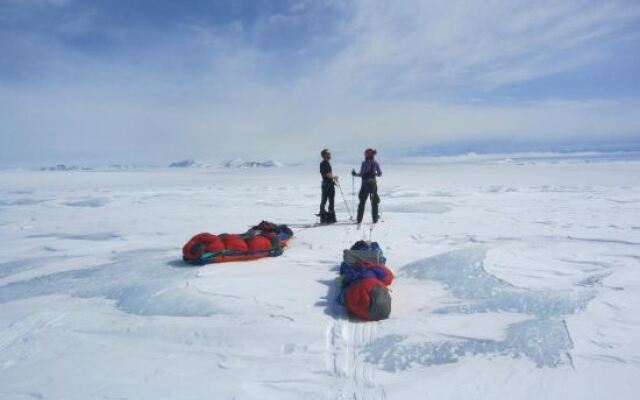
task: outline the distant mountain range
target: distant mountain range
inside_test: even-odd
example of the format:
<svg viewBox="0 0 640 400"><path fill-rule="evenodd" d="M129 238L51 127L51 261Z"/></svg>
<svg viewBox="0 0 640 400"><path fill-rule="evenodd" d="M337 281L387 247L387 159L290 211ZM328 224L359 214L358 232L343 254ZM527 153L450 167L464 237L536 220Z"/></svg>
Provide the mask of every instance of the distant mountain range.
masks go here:
<svg viewBox="0 0 640 400"><path fill-rule="evenodd" d="M43 171L91 171L102 170L106 171L111 170L128 170L136 168L136 167L128 165L124 165L114 164L95 167L80 166L74 165L58 164L53 166L41 167L40 170Z"/></svg>
<svg viewBox="0 0 640 400"><path fill-rule="evenodd" d="M192 159L186 159L184 160L176 161L169 164L168 167L171 168L209 168L212 166L211 165L203 163L198 162Z"/></svg>
<svg viewBox="0 0 640 400"><path fill-rule="evenodd" d="M284 165L273 160L259 161L246 161L240 158L227 161L220 163L217 167L231 169L250 168L265 168L280 167ZM202 163L192 159L179 160L181 161L172 162L169 166L171 168L211 168L216 166L210 164Z"/></svg>
<svg viewBox="0 0 640 400"><path fill-rule="evenodd" d="M270 160L264 161L245 161L239 158L222 163L222 167L227 168L265 168L280 167L284 165L284 164L274 161Z"/></svg>
<svg viewBox="0 0 640 400"><path fill-rule="evenodd" d="M252 160L248 161L239 158L215 164L200 162L193 159L187 159L171 162L167 168L209 168L232 169L257 168L271 168L284 166L284 164L272 160L260 161ZM46 166L39 168L42 171L114 171L125 170L162 168L161 166L143 165L136 166L132 165L113 164L100 166L86 166L67 164L62 163L50 166Z"/></svg>

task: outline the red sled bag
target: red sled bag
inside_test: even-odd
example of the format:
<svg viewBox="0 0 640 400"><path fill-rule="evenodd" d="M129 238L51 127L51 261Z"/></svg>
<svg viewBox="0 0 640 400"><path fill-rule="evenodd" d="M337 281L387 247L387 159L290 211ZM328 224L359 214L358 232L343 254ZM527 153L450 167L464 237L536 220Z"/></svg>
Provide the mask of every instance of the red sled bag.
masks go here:
<svg viewBox="0 0 640 400"><path fill-rule="evenodd" d="M391 307L391 298L387 287L379 280L372 278L365 278L351 284L346 290L344 294L344 302L348 311L359 318L368 321L377 321L389 318Z"/></svg>
<svg viewBox="0 0 640 400"><path fill-rule="evenodd" d="M290 228L285 225L278 225L267 221L263 221L243 234L222 234L218 236L208 233L201 233L191 238L183 247L183 260L189 264L198 265L223 262L251 260L266 257L276 257L281 255L293 233Z"/></svg>
<svg viewBox="0 0 640 400"><path fill-rule="evenodd" d="M188 241L183 247L183 258L187 261L196 261L206 252L220 252L226 249L222 240L216 235L205 233L200 233Z"/></svg>

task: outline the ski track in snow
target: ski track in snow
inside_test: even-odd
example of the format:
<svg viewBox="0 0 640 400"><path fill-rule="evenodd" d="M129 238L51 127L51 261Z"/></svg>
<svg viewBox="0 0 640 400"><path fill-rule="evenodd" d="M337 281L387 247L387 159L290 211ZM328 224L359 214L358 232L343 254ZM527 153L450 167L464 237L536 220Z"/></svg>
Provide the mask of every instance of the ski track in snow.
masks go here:
<svg viewBox="0 0 640 400"><path fill-rule="evenodd" d="M328 324L326 335L327 339L327 370L333 375L338 378L337 387L331 395L331 399L342 400L381 400L387 397L383 386L376 383L375 378L375 365L365 361L363 351L371 343L378 338L379 322L350 321L347 317L333 321Z"/></svg>
<svg viewBox="0 0 640 400"><path fill-rule="evenodd" d="M333 400L381 400L386 398L384 387L375 381L375 372L376 366L365 361L363 350L375 340L378 336L380 322L367 322L352 320L347 314L345 308L337 303L336 299L340 290L337 278L328 282L326 312L331 318L325 329L325 355L327 372L337 380L331 385L334 386L329 398ZM360 234L354 224L343 227L339 225L321 228L324 229L341 230L338 240L342 248L349 248L353 243L353 234ZM339 269L339 263L332 270L335 274ZM341 260L341 252L337 260Z"/></svg>

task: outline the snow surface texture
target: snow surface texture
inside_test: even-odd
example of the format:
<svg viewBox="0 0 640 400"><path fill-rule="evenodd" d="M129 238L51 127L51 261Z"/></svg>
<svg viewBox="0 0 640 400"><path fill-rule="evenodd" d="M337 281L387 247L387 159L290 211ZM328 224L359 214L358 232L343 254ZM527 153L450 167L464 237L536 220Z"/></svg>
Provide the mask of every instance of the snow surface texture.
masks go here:
<svg viewBox="0 0 640 400"><path fill-rule="evenodd" d="M468 160L438 164L383 164L385 175L379 181L383 222L372 230L344 224L312 228L321 188L316 165L265 169L177 169L93 171L0 171L0 399L438 399L501 398L526 399L633 399L640 387L640 163L632 161L566 162L554 157L553 161L518 164ZM369 323L350 320L335 300L338 293L337 272L344 248L370 236L381 244L397 277L392 286L393 307L390 320ZM262 219L291 224L296 234L284 256L248 262L189 267L181 261L181 246L196 232L241 232ZM338 190L336 202L339 219L347 220L347 208ZM341 182L349 208L353 211L351 181ZM336 172L346 177L352 166L333 165Z"/></svg>
<svg viewBox="0 0 640 400"><path fill-rule="evenodd" d="M506 330L505 337L498 340L479 339L460 337L440 342L430 342L401 346L407 336L391 335L380 339L370 345L366 350L368 361L380 363L388 370L406 369L414 363L429 365L455 362L460 356L490 353L528 357L539 366L557 366L563 362L562 357L573 346L564 320L553 319L584 309L589 300L595 296L595 291L537 291L516 287L486 272L483 265L486 250L472 248L467 250L456 250L408 265L403 270L405 276L423 280L432 280L443 283L455 298L472 302L467 304L447 306L434 310L436 314L465 313L512 312L535 316L536 318L513 324Z"/></svg>

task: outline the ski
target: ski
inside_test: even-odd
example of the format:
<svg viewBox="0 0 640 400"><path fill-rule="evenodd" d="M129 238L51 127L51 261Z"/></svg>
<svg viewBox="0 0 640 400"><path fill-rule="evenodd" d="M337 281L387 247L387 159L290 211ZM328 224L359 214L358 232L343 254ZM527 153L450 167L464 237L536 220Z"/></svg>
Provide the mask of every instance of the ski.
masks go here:
<svg viewBox="0 0 640 400"><path fill-rule="evenodd" d="M288 226L295 229L304 229L320 227L340 226L351 225L356 225L356 222L352 221L338 221L334 223L318 223L320 222L305 224L289 224Z"/></svg>
<svg viewBox="0 0 640 400"><path fill-rule="evenodd" d="M305 223L299 224L286 224L290 227L296 229L305 229L321 227L340 226L351 226L349 225L358 226L357 222L349 220L345 221L338 221L334 223L319 223L319 222L304 224ZM375 225L385 222L383 220L379 220L377 223L369 222L364 222L359 225L369 227L375 227Z"/></svg>

